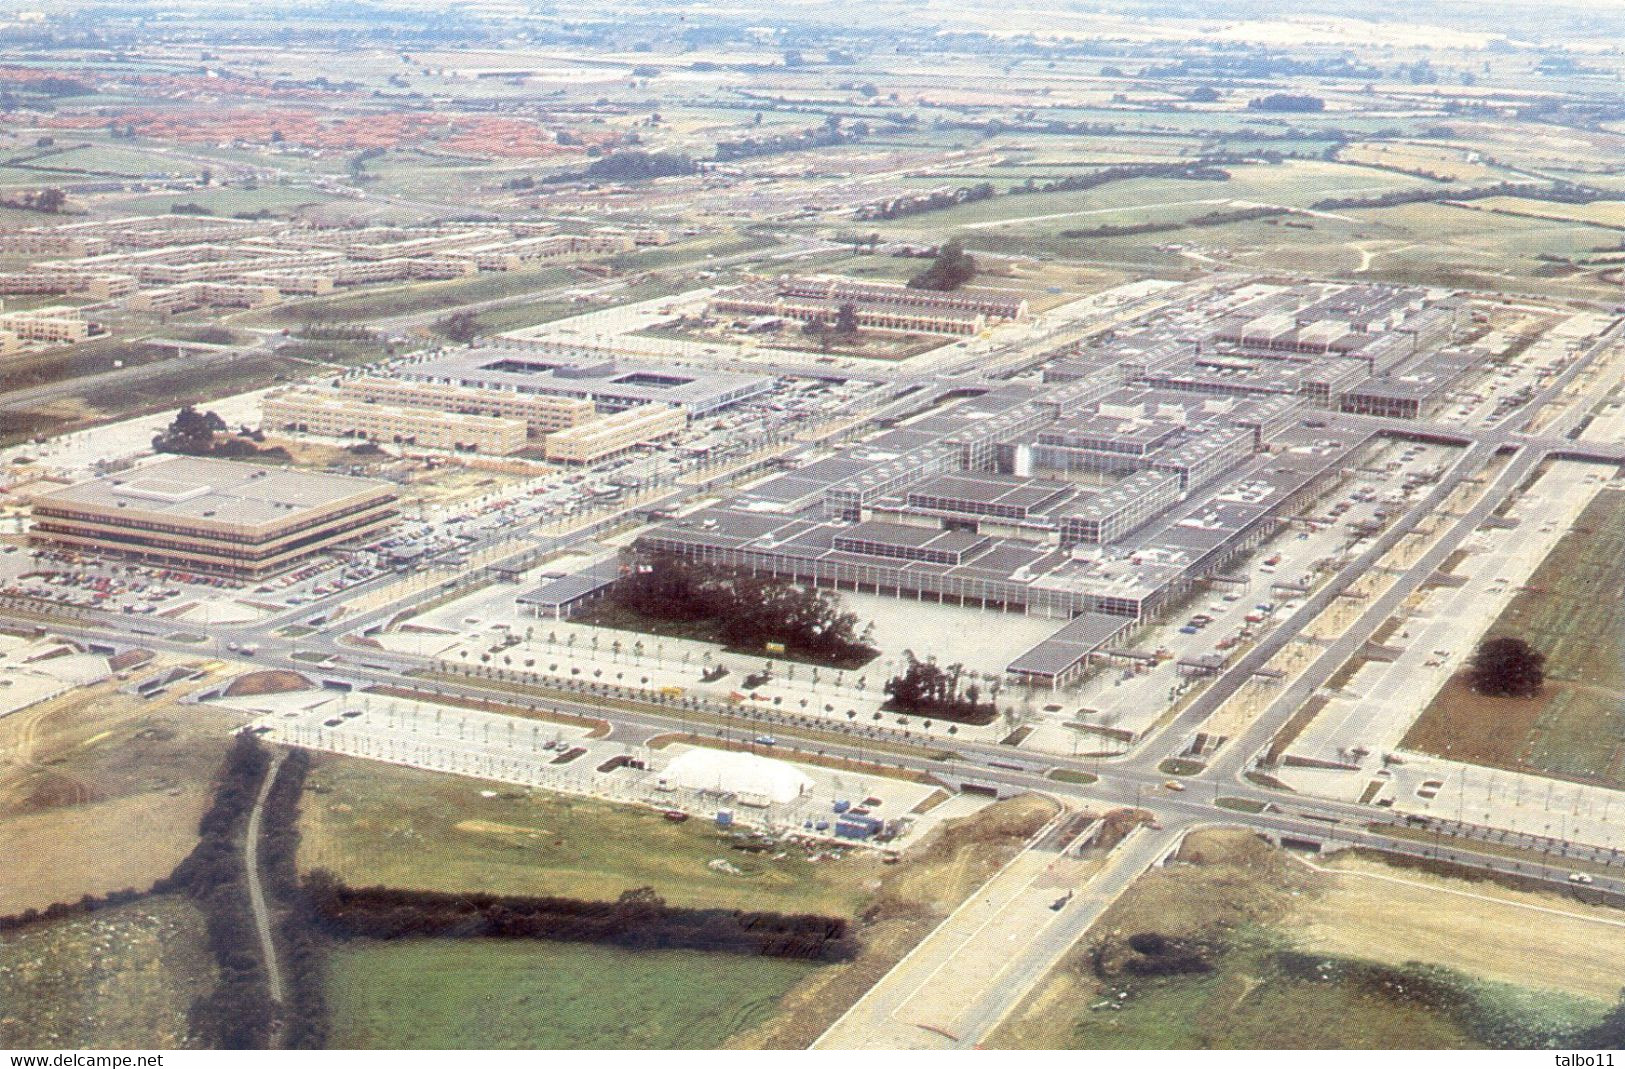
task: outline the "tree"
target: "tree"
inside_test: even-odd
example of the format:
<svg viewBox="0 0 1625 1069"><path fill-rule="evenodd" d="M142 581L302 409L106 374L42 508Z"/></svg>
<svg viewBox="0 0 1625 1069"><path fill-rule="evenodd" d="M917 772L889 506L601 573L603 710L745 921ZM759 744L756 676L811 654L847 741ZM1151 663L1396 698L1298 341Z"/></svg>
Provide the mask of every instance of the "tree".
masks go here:
<svg viewBox="0 0 1625 1069"><path fill-rule="evenodd" d="M858 331L857 312L855 304L851 302L843 302L838 308L836 321L834 329L837 334L844 335L852 335Z"/></svg>
<svg viewBox="0 0 1625 1069"><path fill-rule="evenodd" d="M434 322L431 329L448 340L460 344L470 344L479 333L480 325L474 313L468 310L456 311Z"/></svg>
<svg viewBox="0 0 1625 1069"><path fill-rule="evenodd" d="M154 438L152 443L154 451L196 455L205 455L211 451L215 433L227 431L226 423L214 411L200 412L190 404L180 410L165 431Z"/></svg>
<svg viewBox="0 0 1625 1069"><path fill-rule="evenodd" d="M615 153L592 163L583 174L587 181L642 181L663 177L692 174L697 169L693 159L686 154L669 152L648 152L640 150L628 150ZM627 137L629 143L634 139Z"/></svg>
<svg viewBox="0 0 1625 1069"><path fill-rule="evenodd" d="M45 213L56 214L62 211L66 203L66 197L62 190L54 187L50 187L39 191L33 198L32 202L35 210Z"/></svg>
<svg viewBox="0 0 1625 1069"><path fill-rule="evenodd" d="M924 271L909 279L907 287L915 289L942 291L952 291L974 279L977 269L974 258L965 252L960 241L956 238L946 242L939 248L931 265Z"/></svg>
<svg viewBox="0 0 1625 1069"><path fill-rule="evenodd" d="M1274 93L1250 100L1247 106L1250 110L1280 112L1318 112L1324 109L1324 100L1309 94Z"/></svg>
<svg viewBox="0 0 1625 1069"><path fill-rule="evenodd" d="M1543 667L1546 657L1522 639L1510 637L1496 637L1481 641L1469 663L1469 684L1481 695L1509 697L1531 697L1539 693L1544 681Z"/></svg>

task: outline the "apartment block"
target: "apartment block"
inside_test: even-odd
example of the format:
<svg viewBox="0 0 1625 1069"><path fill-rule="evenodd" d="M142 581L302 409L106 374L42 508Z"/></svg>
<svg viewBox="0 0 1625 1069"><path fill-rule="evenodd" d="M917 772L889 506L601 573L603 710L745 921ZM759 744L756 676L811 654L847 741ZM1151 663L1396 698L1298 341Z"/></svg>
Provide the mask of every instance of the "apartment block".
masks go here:
<svg viewBox="0 0 1625 1069"><path fill-rule="evenodd" d="M680 407L652 404L625 410L573 428L548 435L545 441L545 456L552 461L569 464L589 464L608 458L638 446L677 434L686 426L686 413Z"/></svg>
<svg viewBox="0 0 1625 1069"><path fill-rule="evenodd" d="M409 447L498 456L509 455L525 448L528 438L526 424L521 420L373 403L325 391L304 389L287 391L266 397L262 405L262 427L269 430L336 438L350 438Z"/></svg>

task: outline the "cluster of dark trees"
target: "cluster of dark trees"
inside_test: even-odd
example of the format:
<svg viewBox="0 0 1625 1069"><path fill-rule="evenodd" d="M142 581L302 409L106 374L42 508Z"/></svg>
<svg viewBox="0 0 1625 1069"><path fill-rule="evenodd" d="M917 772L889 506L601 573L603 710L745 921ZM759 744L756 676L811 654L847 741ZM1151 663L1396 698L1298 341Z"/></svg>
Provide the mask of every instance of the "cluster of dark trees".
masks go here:
<svg viewBox="0 0 1625 1069"><path fill-rule="evenodd" d="M332 937L388 939L417 936L467 938L538 939L606 944L629 949L687 949L822 961L846 960L856 951L845 920L837 917L670 907L649 888L628 891L613 903L549 897L505 896L483 893L448 893L373 887L354 890L320 869L308 875L304 886L320 923Z"/></svg>
<svg viewBox="0 0 1625 1069"><path fill-rule="evenodd" d="M1215 77L1255 80L1294 77L1317 77L1377 81L1383 76L1377 67L1358 63L1348 56L1298 57L1261 51L1242 54L1212 53L1147 65L1137 74L1140 79Z"/></svg>
<svg viewBox="0 0 1625 1069"><path fill-rule="evenodd" d="M1226 181L1230 179L1230 173L1205 161L1186 164L1118 165L1083 174L1069 176L1044 182L1031 179L1010 188L1009 193L1016 195L1034 193L1069 192L1088 190L1109 183L1134 179L1159 178L1210 181Z"/></svg>
<svg viewBox="0 0 1625 1069"><path fill-rule="evenodd" d="M16 83L12 87L23 92L45 97L68 97L94 94L95 90L91 85L77 78L62 76L49 76Z"/></svg>
<svg viewBox="0 0 1625 1069"><path fill-rule="evenodd" d="M909 279L907 285L913 289L940 291L952 291L971 281L977 273L977 266L974 258L965 251L961 242L956 238L945 242L938 250L929 267Z"/></svg>
<svg viewBox="0 0 1625 1069"><path fill-rule="evenodd" d="M827 352L832 337L850 338L858 332L857 307L851 302L843 302L838 306L833 324L822 318L811 318L804 324L803 333L818 339Z"/></svg>
<svg viewBox="0 0 1625 1069"><path fill-rule="evenodd" d="M641 560L631 573L618 581L611 594L615 604L631 612L651 618L685 622L710 622L726 644L760 650L768 643L783 644L787 653L844 667L863 665L877 653L857 631L857 615L842 611L835 597L814 587L803 587L785 579L736 569L688 561L671 554L659 553Z"/></svg>
<svg viewBox="0 0 1625 1069"><path fill-rule="evenodd" d="M49 187L35 191L25 191L17 195L0 199L0 206L20 210L33 211L46 214L61 214L66 210L67 197L60 188Z"/></svg>
<svg viewBox="0 0 1625 1069"><path fill-rule="evenodd" d="M1250 110L1260 111L1301 113L1306 112L1319 112L1324 110L1325 104L1322 98L1307 94L1274 93L1250 100L1247 106Z"/></svg>
<svg viewBox="0 0 1625 1069"><path fill-rule="evenodd" d="M1224 225L1292 214L1292 209L1259 206L1251 208L1208 212L1183 221L1149 222L1137 224L1107 225L1090 228L1061 230L1060 237L1072 239L1107 238Z"/></svg>
<svg viewBox="0 0 1625 1069"><path fill-rule="evenodd" d="M963 723L984 724L991 722L997 714L997 707L991 702L983 702L979 685L965 680L965 671L962 664L956 663L943 668L931 660L920 661L910 651L905 651L905 670L887 681L883 689L890 697L887 708L897 711Z"/></svg>
<svg viewBox="0 0 1625 1069"><path fill-rule="evenodd" d="M1511 637L1492 637L1480 642L1468 664L1468 682L1473 689L1484 695L1507 697L1532 697L1538 694L1543 686L1545 656L1522 639Z"/></svg>
<svg viewBox="0 0 1625 1069"><path fill-rule="evenodd" d="M276 931L287 999L283 1045L287 1049L322 1049L327 1043L329 1020L325 991L325 941L300 880L297 867L299 807L310 765L310 751L293 749L284 759L266 799L261 820L260 862L268 895L285 910Z"/></svg>
<svg viewBox="0 0 1625 1069"><path fill-rule="evenodd" d="M694 160L686 154L667 152L651 152L640 150L624 150L594 161L580 176L588 181L640 181L663 177L692 174L697 169Z"/></svg>
<svg viewBox="0 0 1625 1069"><path fill-rule="evenodd" d="M154 451L185 455L227 458L251 458L263 460L291 461L291 456L281 447L261 448L248 438L231 435L223 419L212 411L199 412L194 406L188 405L182 408L166 429L151 440ZM257 437L262 437L257 431L252 433Z"/></svg>
<svg viewBox="0 0 1625 1069"><path fill-rule="evenodd" d="M0 932L23 928L39 923L48 923L90 914L102 909L117 907L139 900L149 893L129 888L97 896L88 894L71 903L54 903L42 909L29 908L13 914L0 915Z"/></svg>
<svg viewBox="0 0 1625 1069"><path fill-rule="evenodd" d="M349 159L347 164L352 180L357 181L366 181L370 177L367 173L367 165L370 161L382 157L385 153L385 149L378 147L371 147L361 151ZM272 140L278 141L282 140L279 132L273 132Z"/></svg>
<svg viewBox="0 0 1625 1069"><path fill-rule="evenodd" d="M207 455L211 452L216 433L227 431L227 426L222 418L212 411L201 412L190 404L181 408L167 428L153 439L152 445L155 451L195 455Z"/></svg>
<svg viewBox="0 0 1625 1069"><path fill-rule="evenodd" d="M452 313L433 322L431 329L437 334L456 344L469 344L479 335L481 326L475 313L468 310L460 310Z"/></svg>
<svg viewBox="0 0 1625 1069"><path fill-rule="evenodd" d="M853 218L860 220L890 220L954 207L958 205L989 199L995 195L994 186L987 181L970 186L960 187L952 191L943 191L892 198L860 208Z"/></svg>
<svg viewBox="0 0 1625 1069"><path fill-rule="evenodd" d="M200 820L198 844L170 875L153 886L154 893L184 893L205 915L208 945L217 967L216 987L195 1002L190 1011L190 1027L210 1049L265 1049L273 1033L273 1008L249 901L242 848L247 822L271 759L253 734L241 733L227 755L211 805Z"/></svg>
<svg viewBox="0 0 1625 1069"><path fill-rule="evenodd" d="M858 142L869 136L871 131L867 123L861 121L842 127L838 116L832 116L825 124L793 132L742 138L716 143L714 160L723 162Z"/></svg>
<svg viewBox="0 0 1625 1069"><path fill-rule="evenodd" d="M1448 186L1392 190L1378 195L1321 199L1310 206L1315 210L1341 210L1355 208L1379 208L1413 203L1479 199L1500 196L1525 195L1541 192L1541 187L1532 183L1501 182L1489 185L1468 187Z"/></svg>

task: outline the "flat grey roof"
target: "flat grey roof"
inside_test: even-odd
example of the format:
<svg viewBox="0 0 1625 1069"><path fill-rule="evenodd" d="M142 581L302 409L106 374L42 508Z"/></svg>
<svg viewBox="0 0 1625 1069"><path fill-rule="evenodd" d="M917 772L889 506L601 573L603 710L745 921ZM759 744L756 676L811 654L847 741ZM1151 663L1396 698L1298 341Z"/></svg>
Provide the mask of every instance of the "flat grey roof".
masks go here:
<svg viewBox="0 0 1625 1069"><path fill-rule="evenodd" d="M1031 510L1072 489L1071 485L1064 482L982 474L956 474L937 475L907 489L908 496L927 496L989 504L996 504Z"/></svg>
<svg viewBox="0 0 1625 1069"><path fill-rule="evenodd" d="M516 599L519 603L547 608L559 608L566 607L581 598L600 591L613 584L619 577L619 565L614 559L598 562L574 573L550 577L533 590L521 595Z"/></svg>
<svg viewBox="0 0 1625 1069"><path fill-rule="evenodd" d="M383 491L394 491L393 485L383 481L207 458L176 457L43 494L38 500L45 503L79 506L164 521L200 521L212 524L251 527L287 523L298 519L304 513Z"/></svg>
<svg viewBox="0 0 1625 1069"><path fill-rule="evenodd" d="M1126 617L1092 612L1076 616L1056 632L1020 655L1008 664L1006 671L1017 674L1056 676L1074 667L1130 626L1133 621Z"/></svg>
<svg viewBox="0 0 1625 1069"><path fill-rule="evenodd" d="M968 552L987 541L986 537L970 531L948 530L889 523L881 521L866 521L835 532L835 539L872 542L879 544L913 548L926 548L956 553Z"/></svg>
<svg viewBox="0 0 1625 1069"><path fill-rule="evenodd" d="M705 412L772 387L772 378L690 367L670 367L604 358L602 354L571 354L513 348L483 347L444 355L400 369L399 377L413 381L450 382L462 385L544 394L625 399L645 403L663 402Z"/></svg>

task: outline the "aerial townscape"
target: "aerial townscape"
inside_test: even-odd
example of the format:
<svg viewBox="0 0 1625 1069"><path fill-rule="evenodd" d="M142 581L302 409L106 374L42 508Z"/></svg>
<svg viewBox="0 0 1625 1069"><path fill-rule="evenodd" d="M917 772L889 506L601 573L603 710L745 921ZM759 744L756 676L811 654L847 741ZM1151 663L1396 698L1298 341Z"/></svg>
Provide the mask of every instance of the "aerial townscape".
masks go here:
<svg viewBox="0 0 1625 1069"><path fill-rule="evenodd" d="M561 0L28 0L0 8L0 1046L18 1052L280 1050L1539 1050L1597 1069L1625 1033L1625 8L1591 4L1080 0L1054 4Z"/></svg>

